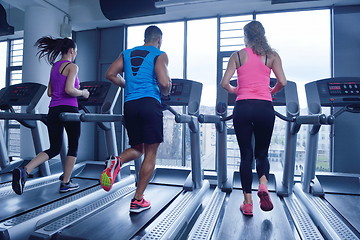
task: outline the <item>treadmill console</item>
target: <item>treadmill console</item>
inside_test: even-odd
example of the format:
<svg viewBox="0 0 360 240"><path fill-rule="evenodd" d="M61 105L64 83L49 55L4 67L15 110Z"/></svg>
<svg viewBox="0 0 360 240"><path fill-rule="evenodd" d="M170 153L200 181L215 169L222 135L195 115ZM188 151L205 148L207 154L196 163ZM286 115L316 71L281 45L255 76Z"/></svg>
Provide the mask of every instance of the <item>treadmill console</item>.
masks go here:
<svg viewBox="0 0 360 240"><path fill-rule="evenodd" d="M172 79L172 87L170 93L170 98L165 100L163 98L162 102L170 106L188 106L188 110L189 114L195 115L198 113L200 104L202 89L202 83L194 81L183 79Z"/></svg>
<svg viewBox="0 0 360 240"><path fill-rule="evenodd" d="M338 77L336 78L332 78L324 79L312 82L305 85L307 95L311 95L307 98L313 99L310 96L315 95L320 102L321 106L331 106L342 107L347 106L353 104L360 104L360 77Z"/></svg>
<svg viewBox="0 0 360 240"><path fill-rule="evenodd" d="M284 89L281 90L274 95L272 99L273 101L273 105L276 106L285 106L286 104L286 98ZM234 94L228 94L228 105L230 106L234 106L236 98L236 95ZM270 78L270 85L271 87L275 86L276 82L276 79L274 78ZM237 85L237 80L231 80L230 84L236 87Z"/></svg>
<svg viewBox="0 0 360 240"><path fill-rule="evenodd" d="M95 106L102 105L104 102L107 95L112 84L111 82L91 81L87 81L89 82L81 82L80 85L80 89L87 89L90 93L89 98L86 99L82 97L78 97L78 101L81 106Z"/></svg>
<svg viewBox="0 0 360 240"><path fill-rule="evenodd" d="M0 93L0 109L5 110L9 109L14 106L27 106L26 112L28 113L32 111L35 107L43 95L47 87L41 84L37 83L27 82L28 83L23 83L12 85L2 89Z"/></svg>

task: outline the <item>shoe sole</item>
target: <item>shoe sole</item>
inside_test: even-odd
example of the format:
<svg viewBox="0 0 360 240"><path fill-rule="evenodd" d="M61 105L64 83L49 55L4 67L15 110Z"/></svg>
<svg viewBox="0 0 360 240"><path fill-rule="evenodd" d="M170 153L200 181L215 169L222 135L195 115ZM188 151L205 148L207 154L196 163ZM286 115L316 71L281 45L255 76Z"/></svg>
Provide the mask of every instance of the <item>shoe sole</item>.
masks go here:
<svg viewBox="0 0 360 240"><path fill-rule="evenodd" d="M113 185L112 178L108 176L106 170L101 174L100 181L101 187L106 191L110 191L112 187L112 186Z"/></svg>
<svg viewBox="0 0 360 240"><path fill-rule="evenodd" d="M59 191L60 193L64 193L70 191L79 189L79 187L75 187L77 188L72 188L64 189Z"/></svg>
<svg viewBox="0 0 360 240"><path fill-rule="evenodd" d="M247 213L243 211L242 210L242 214L246 216L253 216L253 213Z"/></svg>
<svg viewBox="0 0 360 240"><path fill-rule="evenodd" d="M112 187L112 186L115 181L114 177L110 176L108 176L107 171L108 173L108 168L102 172L102 173L100 177L100 183L102 187L105 191L110 191ZM113 173L115 177L117 176L120 170L120 166L119 165L117 170L116 168Z"/></svg>
<svg viewBox="0 0 360 240"><path fill-rule="evenodd" d="M273 205L271 201L270 197L267 191L258 191L258 196L260 199L260 208L264 211L271 211L273 209Z"/></svg>
<svg viewBox="0 0 360 240"><path fill-rule="evenodd" d="M240 208L240 212L241 211L243 215L249 216L253 216L253 212L246 212Z"/></svg>
<svg viewBox="0 0 360 240"><path fill-rule="evenodd" d="M22 195L23 191L23 187L21 183L21 171L18 169L14 169L13 172L13 174L12 187L15 193L19 195Z"/></svg>
<svg viewBox="0 0 360 240"><path fill-rule="evenodd" d="M151 206L147 206L149 207L143 207L136 209L131 209L128 211L135 213L139 213L143 211L147 210L151 208Z"/></svg>

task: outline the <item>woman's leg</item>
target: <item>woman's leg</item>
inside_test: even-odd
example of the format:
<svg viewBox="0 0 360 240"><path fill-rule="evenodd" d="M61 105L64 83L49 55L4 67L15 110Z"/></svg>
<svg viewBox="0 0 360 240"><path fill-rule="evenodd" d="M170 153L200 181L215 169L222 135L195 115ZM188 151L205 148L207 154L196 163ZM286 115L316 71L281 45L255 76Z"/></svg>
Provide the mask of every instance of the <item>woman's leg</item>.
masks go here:
<svg viewBox="0 0 360 240"><path fill-rule="evenodd" d="M48 132L49 140L50 144L50 148L40 153L25 166L29 174L33 169L37 167L41 164L59 154L62 145L62 141L63 127L62 122L59 121L57 108L50 108L48 114L47 128Z"/></svg>
<svg viewBox="0 0 360 240"><path fill-rule="evenodd" d="M255 149L256 167L260 185L259 184L258 195L260 198L260 208L265 211L269 211L273 209L273 205L267 187L268 182L270 165L268 158L268 151L272 135L275 118L274 111L271 102L260 101L257 107L258 111L259 110L255 116L254 121Z"/></svg>
<svg viewBox="0 0 360 240"><path fill-rule="evenodd" d="M249 115L251 106L245 101L237 102L233 112L233 119L235 132L240 150L241 157L240 168L240 175L244 196L244 203L248 204L252 203L251 189L252 183L252 171L253 153L252 142L253 126Z"/></svg>
<svg viewBox="0 0 360 240"><path fill-rule="evenodd" d="M34 168L38 167L40 165L46 161L50 159L49 158L48 154L44 152L40 152L37 156L30 161L25 167L28 174L32 172Z"/></svg>
<svg viewBox="0 0 360 240"><path fill-rule="evenodd" d="M259 180L260 180L260 184L264 184L267 185L269 174L270 166L268 158L268 151L270 144L274 126L275 116L273 108L271 102L261 101L257 106L258 110L254 116L254 126L255 146L255 150L256 168Z"/></svg>
<svg viewBox="0 0 360 240"><path fill-rule="evenodd" d="M81 126L80 122L68 122L64 124L65 128L68 138L68 151L66 159L63 177L63 182L67 184L70 180L71 176L77 157L77 153L78 149L79 139L81 131Z"/></svg>

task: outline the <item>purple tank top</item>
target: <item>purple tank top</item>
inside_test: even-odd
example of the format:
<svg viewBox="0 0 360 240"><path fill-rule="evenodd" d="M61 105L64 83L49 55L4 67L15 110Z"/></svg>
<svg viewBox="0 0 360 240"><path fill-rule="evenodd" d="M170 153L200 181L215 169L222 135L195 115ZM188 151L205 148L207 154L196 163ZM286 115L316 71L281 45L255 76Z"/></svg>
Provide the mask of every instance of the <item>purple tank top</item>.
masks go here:
<svg viewBox="0 0 360 240"><path fill-rule="evenodd" d="M62 75L59 71L60 66L65 62L71 62L69 61L59 61L54 63L50 76L51 82L52 91L52 95L49 107L53 107L61 105L64 105L78 107L78 103L77 98L69 95L65 92L65 88L66 84L67 76ZM79 87L79 80L77 75L76 77L74 87L77 88Z"/></svg>

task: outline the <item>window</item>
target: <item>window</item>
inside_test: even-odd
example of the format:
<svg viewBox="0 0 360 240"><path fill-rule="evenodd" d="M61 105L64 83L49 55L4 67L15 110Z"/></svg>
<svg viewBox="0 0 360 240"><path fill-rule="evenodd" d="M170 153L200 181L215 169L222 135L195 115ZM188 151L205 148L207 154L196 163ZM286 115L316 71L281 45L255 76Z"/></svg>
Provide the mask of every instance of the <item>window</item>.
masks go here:
<svg viewBox="0 0 360 240"><path fill-rule="evenodd" d="M6 75L7 57L7 48L8 44L7 41L2 41L4 42L0 42L0 89L4 88L6 85Z"/></svg>
<svg viewBox="0 0 360 240"><path fill-rule="evenodd" d="M180 166L185 166L186 164L185 154L182 154L185 150L184 138L183 138L185 130L184 128L185 124L181 124L175 123L173 114L168 111L164 111L164 141L160 146L157 156L157 164L161 165ZM165 51L167 53L169 60L169 67L168 65L169 73L171 78L184 78L184 26L184 22L176 22L172 23L156 24L161 29L163 34L161 50ZM144 44L144 31L149 25L128 27L127 34L127 49ZM184 112L182 107L175 107L173 108L180 113ZM180 34L173 34L174 28Z"/></svg>
<svg viewBox="0 0 360 240"><path fill-rule="evenodd" d="M0 89L4 88L6 85L6 74L7 56L7 48L8 44L7 41L2 41L4 42L0 42ZM2 120L0 120L0 125L2 132L4 129L4 121ZM0 137L2 137L1 135Z"/></svg>
<svg viewBox="0 0 360 240"><path fill-rule="evenodd" d="M156 24L163 31L163 41L161 49L165 51L169 58L169 73L171 78L184 78L197 81L203 83L203 92L201 101L200 112L206 114L214 114L216 95L217 31L217 18L208 19L176 22L160 24ZM190 141L189 130L186 124L179 124L174 122L174 115L165 110L164 115L164 143L159 146L157 164L190 167ZM215 126L212 124L200 125L201 145L201 151L203 167L214 169L215 157L215 147L216 139ZM128 33L127 44L128 48L143 44L144 32L147 26L140 26L128 27ZM178 107L173 108L180 113L186 112L186 108ZM173 34L175 28L178 34ZM187 30L185 34L185 24ZM184 36L187 36L186 42ZM183 65L186 61L186 66Z"/></svg>
<svg viewBox="0 0 360 240"><path fill-rule="evenodd" d="M281 56L285 73L288 79L297 83L301 113L307 115L304 84L311 81L331 76L330 25L330 10L315 10L309 11L287 12L236 16L183 21L161 24L157 24L163 30L163 44L161 48L169 55L169 71L171 78L186 78L204 83L200 112L204 114L214 114L218 84L216 80L217 58L222 60L222 73L224 72L231 53L244 47L243 26L254 18L262 22L266 30L266 35L270 44ZM189 156L189 131L186 125L174 123L174 119L171 113L164 112L164 141L159 150L158 163L177 166L189 166L189 158L185 160L185 156ZM216 131L214 124L201 124L201 150L203 165L205 169L214 169L215 157ZM275 130L269 152L272 171L282 170L284 155L285 133L285 123L277 118L275 125ZM228 136L228 162L229 168L238 169L240 162L240 153L235 136L230 129ZM128 48L143 44L144 31L148 25L128 27L127 44ZM298 161L295 169L301 169L303 165L307 136L307 126L303 126L299 132L296 157ZM322 161L328 162L329 157L330 142L326 139L321 139L319 153L322 157ZM330 131L326 127L322 127L326 135ZM228 115L232 114L232 106L229 106ZM179 107L175 109L180 112L187 111ZM321 169L327 169L322 162ZM279 107L278 111L283 111L284 107ZM231 129L232 123L227 123ZM173 34L175 28L177 34Z"/></svg>
<svg viewBox="0 0 360 240"><path fill-rule="evenodd" d="M325 78L331 77L331 37L330 10L319 10L292 12L261 14L256 15L256 19L262 23L265 29L267 38L270 46L276 50L281 57L285 74L287 78L297 84L301 114L308 114L306 102L306 97L304 85L309 82ZM329 171L330 153L330 138L319 138L318 160L317 169ZM307 131L299 131L300 138L300 142L297 147L296 169L301 169L304 165L308 126L301 126ZM329 136L330 132L330 126L322 126L321 131L324 135ZM276 152L279 146L273 139L270 148L270 152ZM281 164L277 166L272 165L272 170L282 168ZM286 123L277 119L276 124L282 125ZM324 109L323 112L329 114L329 109ZM285 137L285 131L278 134Z"/></svg>
<svg viewBox="0 0 360 240"><path fill-rule="evenodd" d="M248 22L252 20L252 15L242 15L244 16L222 17L220 20L220 50L221 52L225 52L229 51L231 52L236 51L242 49L245 45L244 43L243 28Z"/></svg>
<svg viewBox="0 0 360 240"><path fill-rule="evenodd" d="M8 67L9 75L9 81L8 79L10 85L18 84L22 82L22 72L23 50L23 39L19 39L15 40L10 40L10 66ZM9 156L14 157L20 157L20 124L14 120L10 120L7 125L8 133L7 131L8 147L8 152ZM16 112L21 112L21 107L13 107Z"/></svg>
<svg viewBox="0 0 360 240"><path fill-rule="evenodd" d="M222 58L222 76L224 75L229 59L232 53L245 47L244 41L243 28L246 24L252 20L252 15L245 15L241 16L224 17L220 18L220 55ZM228 129L227 144L227 159L228 169L237 170L239 169L240 161L240 152L235 134L233 128L231 120L227 122ZM233 106L228 105L228 114L226 115L231 115L233 110ZM232 80L236 80L236 74L234 74Z"/></svg>
<svg viewBox="0 0 360 240"><path fill-rule="evenodd" d="M313 11L285 12L279 13L257 14L255 19L262 23L266 32L266 36L271 47L275 49L282 58L283 66L287 79L296 82L298 90L300 106L302 115L307 113L306 99L304 85L308 82L331 76L331 55L330 46L331 42L330 25L330 10L315 10ZM244 47L243 36L243 26L252 19L252 15L246 15L244 16L238 16L221 18L220 23L220 53L223 58L223 67L222 71L224 74L228 59L232 52L240 49ZM269 158L272 171L281 171L284 158L285 130L286 123L280 119L276 118L272 140L269 151ZM305 149L307 138L307 132L308 126L302 126L302 130L299 131L298 138L296 158L297 160L295 168L298 174L303 167L305 157ZM238 169L240 162L239 150L235 136L229 134L228 139L228 164L230 168ZM318 169L324 170L329 168L329 156L330 142L327 138L318 140L320 148L318 152L320 161ZM322 126L322 131L329 135L330 127L326 126ZM280 112L284 110L284 107L277 107L274 109ZM229 116L233 108L229 108Z"/></svg>
<svg viewBox="0 0 360 240"><path fill-rule="evenodd" d="M194 80L203 83L203 85L199 112L202 114L215 114L216 94L217 90L216 83L217 61L217 18L211 18L209 19L193 20L187 22L187 33L186 74L186 79ZM215 169L216 141L216 130L214 124L200 124L200 147L202 163L202 167L205 169ZM188 147L186 155L190 157L190 147ZM188 163L190 165L190 158Z"/></svg>

